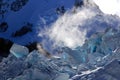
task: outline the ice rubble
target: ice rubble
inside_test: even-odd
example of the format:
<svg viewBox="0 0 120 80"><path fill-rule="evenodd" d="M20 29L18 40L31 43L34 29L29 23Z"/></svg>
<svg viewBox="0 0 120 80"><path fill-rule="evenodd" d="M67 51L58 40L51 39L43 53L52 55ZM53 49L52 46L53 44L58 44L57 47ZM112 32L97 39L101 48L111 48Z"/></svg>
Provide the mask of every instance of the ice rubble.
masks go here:
<svg viewBox="0 0 120 80"><path fill-rule="evenodd" d="M54 57L50 59L47 58L42 54L37 51L36 50L32 52L27 55L26 55L28 52L26 48L22 46L14 44L10 50L11 51L13 52L7 57L9 58L4 58L0 64L0 80L60 80L62 77L62 80L68 80L69 78L69 76L73 76L75 74L75 70L73 69L72 68L71 64L69 63L72 63L67 61L69 60L63 60L60 58L56 58ZM19 51L20 53L17 52ZM20 58L19 56L20 54ZM27 56L24 56L25 55Z"/></svg>
<svg viewBox="0 0 120 80"><path fill-rule="evenodd" d="M87 80L119 80L119 78L118 74L120 74L119 71L120 65L119 59L120 61L120 47L119 49L120 43L120 32L119 30L111 29L111 28L105 31L106 32L98 33L94 34L90 39L86 40L85 44L81 47L77 47L77 48L73 50L69 48L65 47L66 48L62 48L63 51L64 52L58 55L55 55L50 58L45 57L44 55L39 52L35 50L28 54L28 50L24 47L16 44L14 44L10 50L11 51L12 51L8 58L4 58L0 64L0 80L62 80ZM98 76L98 75L102 73L102 75L100 76ZM85 73L85 72L89 72L90 73ZM20 53L17 52L19 51Z"/></svg>
<svg viewBox="0 0 120 80"><path fill-rule="evenodd" d="M120 61L115 59L114 61L113 59L113 61L106 65L102 68L98 68L94 70L89 71L84 74L80 75L76 75L71 78L70 80L119 80L120 78L119 73L120 75L120 68L119 70L120 66Z"/></svg>
<svg viewBox="0 0 120 80"><path fill-rule="evenodd" d="M10 50L10 52L18 58L24 57L24 56L28 55L29 52L28 48L27 48L23 46L21 46L17 44L13 44L13 45Z"/></svg>

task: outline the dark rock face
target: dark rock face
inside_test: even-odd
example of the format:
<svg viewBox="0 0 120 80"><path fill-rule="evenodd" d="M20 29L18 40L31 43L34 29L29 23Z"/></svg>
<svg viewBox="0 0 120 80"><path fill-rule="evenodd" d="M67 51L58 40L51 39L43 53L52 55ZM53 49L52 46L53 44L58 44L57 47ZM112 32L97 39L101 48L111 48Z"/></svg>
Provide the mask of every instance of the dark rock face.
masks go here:
<svg viewBox="0 0 120 80"><path fill-rule="evenodd" d="M83 0L75 0L74 6L77 8L83 6L84 4Z"/></svg>
<svg viewBox="0 0 120 80"><path fill-rule="evenodd" d="M29 0L17 0L15 1L11 4L11 5L10 9L15 12L21 10L19 9L23 9L21 8L26 5Z"/></svg>
<svg viewBox="0 0 120 80"><path fill-rule="evenodd" d="M0 57L9 57L7 56L11 53L10 52L9 53L10 49L14 43L11 41L6 39L0 38ZM29 50L29 52L32 52L33 50L37 50L37 42L32 42L34 43L31 43L27 45L25 45Z"/></svg>
<svg viewBox="0 0 120 80"><path fill-rule="evenodd" d="M66 11L64 6L62 6L57 8L56 9L56 13L61 15L65 13Z"/></svg>
<svg viewBox="0 0 120 80"><path fill-rule="evenodd" d="M5 57L7 57L10 53L9 54L9 49L10 49L13 43L14 42L10 42L12 41L6 39L0 38L0 56Z"/></svg>
<svg viewBox="0 0 120 80"><path fill-rule="evenodd" d="M28 23L19 30L12 34L12 37L19 37L24 35L28 33L28 32L32 32L32 24Z"/></svg>
<svg viewBox="0 0 120 80"><path fill-rule="evenodd" d="M7 22L2 22L0 25L0 32L4 32L8 29L8 25Z"/></svg>
<svg viewBox="0 0 120 80"><path fill-rule="evenodd" d="M29 52L32 52L33 50L37 50L37 42L32 42L34 43L31 43L25 46L29 49Z"/></svg>

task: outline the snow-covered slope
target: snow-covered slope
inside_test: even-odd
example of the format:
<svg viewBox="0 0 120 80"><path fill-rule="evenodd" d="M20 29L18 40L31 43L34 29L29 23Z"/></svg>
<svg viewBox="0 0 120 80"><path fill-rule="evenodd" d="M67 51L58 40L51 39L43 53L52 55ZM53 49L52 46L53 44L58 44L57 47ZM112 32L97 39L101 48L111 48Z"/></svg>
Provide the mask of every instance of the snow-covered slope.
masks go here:
<svg viewBox="0 0 120 80"><path fill-rule="evenodd" d="M49 0L51 1L47 0L11 0L9 1L5 0L7 1L2 1L3 3L4 5L4 3L10 5L7 7L3 5L2 4L3 10L7 10L7 12L2 15L1 15L0 19L0 23L5 22L7 22L8 26L8 27L7 31L2 33L1 31L0 33L0 37L3 37L11 40L17 43L22 44L26 44L26 43L35 41L39 39L38 37L37 36L37 32L36 32L37 30L35 29L39 29L38 26L40 27L44 27L44 25L38 25L43 22L41 21L42 17L44 19L48 22L46 23L49 24L57 19L56 8L63 6L67 9L69 9L73 6L74 2L74 0L68 0L70 1L64 0ZM14 33L22 27L26 25L28 23L33 24L33 31L20 37L16 37L16 38L11 37L12 33ZM12 3L13 3L16 2L16 7L13 8L16 8L17 6L21 8L16 11L11 10ZM25 2L27 3L24 5L20 5L20 3L24 3ZM36 39L37 37L38 39Z"/></svg>
<svg viewBox="0 0 120 80"><path fill-rule="evenodd" d="M113 26L117 28L119 26L120 20L118 16L110 15L105 14L100 11L98 7L93 1L89 0L90 1L84 0L84 6L83 6L78 9L75 9L74 5L75 1L73 0L35 0L37 1L31 0L26 0L24 1L20 0L6 1L8 0L1 2L6 4L2 9L7 11L0 17L0 23L6 22L8 27L6 31L2 32L0 32L0 37L4 38L9 39L14 42L23 45L27 44L30 42L35 42L33 41L41 42L44 46L46 49L51 51L50 48L51 47L60 46L66 46L74 48L78 46L82 45L87 37L90 37L90 35L96 32L104 31L105 28L111 26L109 27L113 27ZM58 7L60 9L63 5L66 11L65 15L58 15L56 11ZM13 6L15 6L12 10L11 7L13 5L13 3L17 3ZM17 10L15 12L14 8ZM20 3L22 4L24 5L20 5ZM25 28L26 26L27 28L27 29ZM82 0L77 0L80 1ZM73 31L70 30L72 29ZM49 48L48 45L50 46ZM8 3L8 7L7 5ZM39 37L38 35L39 33ZM79 34L79 38L78 36Z"/></svg>

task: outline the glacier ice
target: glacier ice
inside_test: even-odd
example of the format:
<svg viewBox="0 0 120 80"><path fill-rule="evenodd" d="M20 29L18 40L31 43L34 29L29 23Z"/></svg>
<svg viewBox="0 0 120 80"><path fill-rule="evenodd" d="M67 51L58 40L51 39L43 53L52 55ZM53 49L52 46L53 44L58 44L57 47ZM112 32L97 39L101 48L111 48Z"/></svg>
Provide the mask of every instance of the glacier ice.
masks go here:
<svg viewBox="0 0 120 80"><path fill-rule="evenodd" d="M95 69L91 71L87 71L85 74L73 76L71 79L72 80L119 80L120 78L119 73L120 75L120 68L119 70L120 67L119 60L116 60L116 59L112 61L108 64L102 67Z"/></svg>
<svg viewBox="0 0 120 80"><path fill-rule="evenodd" d="M29 51L27 47L16 44L13 44L10 50L11 53L18 58L20 58L24 57L28 55Z"/></svg>
<svg viewBox="0 0 120 80"><path fill-rule="evenodd" d="M0 80L62 80L60 79L65 80L110 80L110 79L114 80L118 80L119 76L118 76L120 65L119 67L120 61L120 40L120 32L113 29L109 29L104 32L100 32L93 35L87 40L83 46L72 49L67 47L63 47L62 49L62 53L57 54L50 57L49 58L44 56L42 53L36 50L32 51L33 52L28 53L28 49L23 46L22 46L15 44L10 48L11 53L7 58L3 58L1 63L0 64ZM96 46L96 48L95 49L90 46L91 45ZM98 76L99 74L101 77ZM94 77L96 76L99 78Z"/></svg>
<svg viewBox="0 0 120 80"><path fill-rule="evenodd" d="M72 50L71 48L65 47L64 46L63 51L67 53L79 64L83 62L86 62L86 54L83 50L83 53L81 53L81 50L77 50L77 49Z"/></svg>
<svg viewBox="0 0 120 80"><path fill-rule="evenodd" d="M61 73L60 75L59 73L59 76L53 80L69 80L69 75L65 73Z"/></svg>

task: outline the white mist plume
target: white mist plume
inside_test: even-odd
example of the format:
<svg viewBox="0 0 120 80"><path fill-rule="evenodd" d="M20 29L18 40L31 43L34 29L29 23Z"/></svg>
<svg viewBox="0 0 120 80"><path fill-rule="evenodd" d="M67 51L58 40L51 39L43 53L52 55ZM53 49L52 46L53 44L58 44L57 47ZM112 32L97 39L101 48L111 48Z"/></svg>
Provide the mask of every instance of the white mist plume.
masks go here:
<svg viewBox="0 0 120 80"><path fill-rule="evenodd" d="M51 41L54 41L54 46L66 46L71 48L75 48L75 47L83 45L84 42L86 38L86 30L85 30L80 27L85 24L87 24L86 21L87 19L91 19L94 15L95 17L95 13L91 10L86 8L82 8L81 10L76 11L76 13L68 12L64 14L64 15L59 18L58 19L55 23L52 24L50 28L48 28L45 30L45 34L48 36ZM40 35L41 37L41 32Z"/></svg>
<svg viewBox="0 0 120 80"><path fill-rule="evenodd" d="M107 14L109 14L118 15L120 18L120 0L93 0L99 7L101 10L103 12Z"/></svg>

